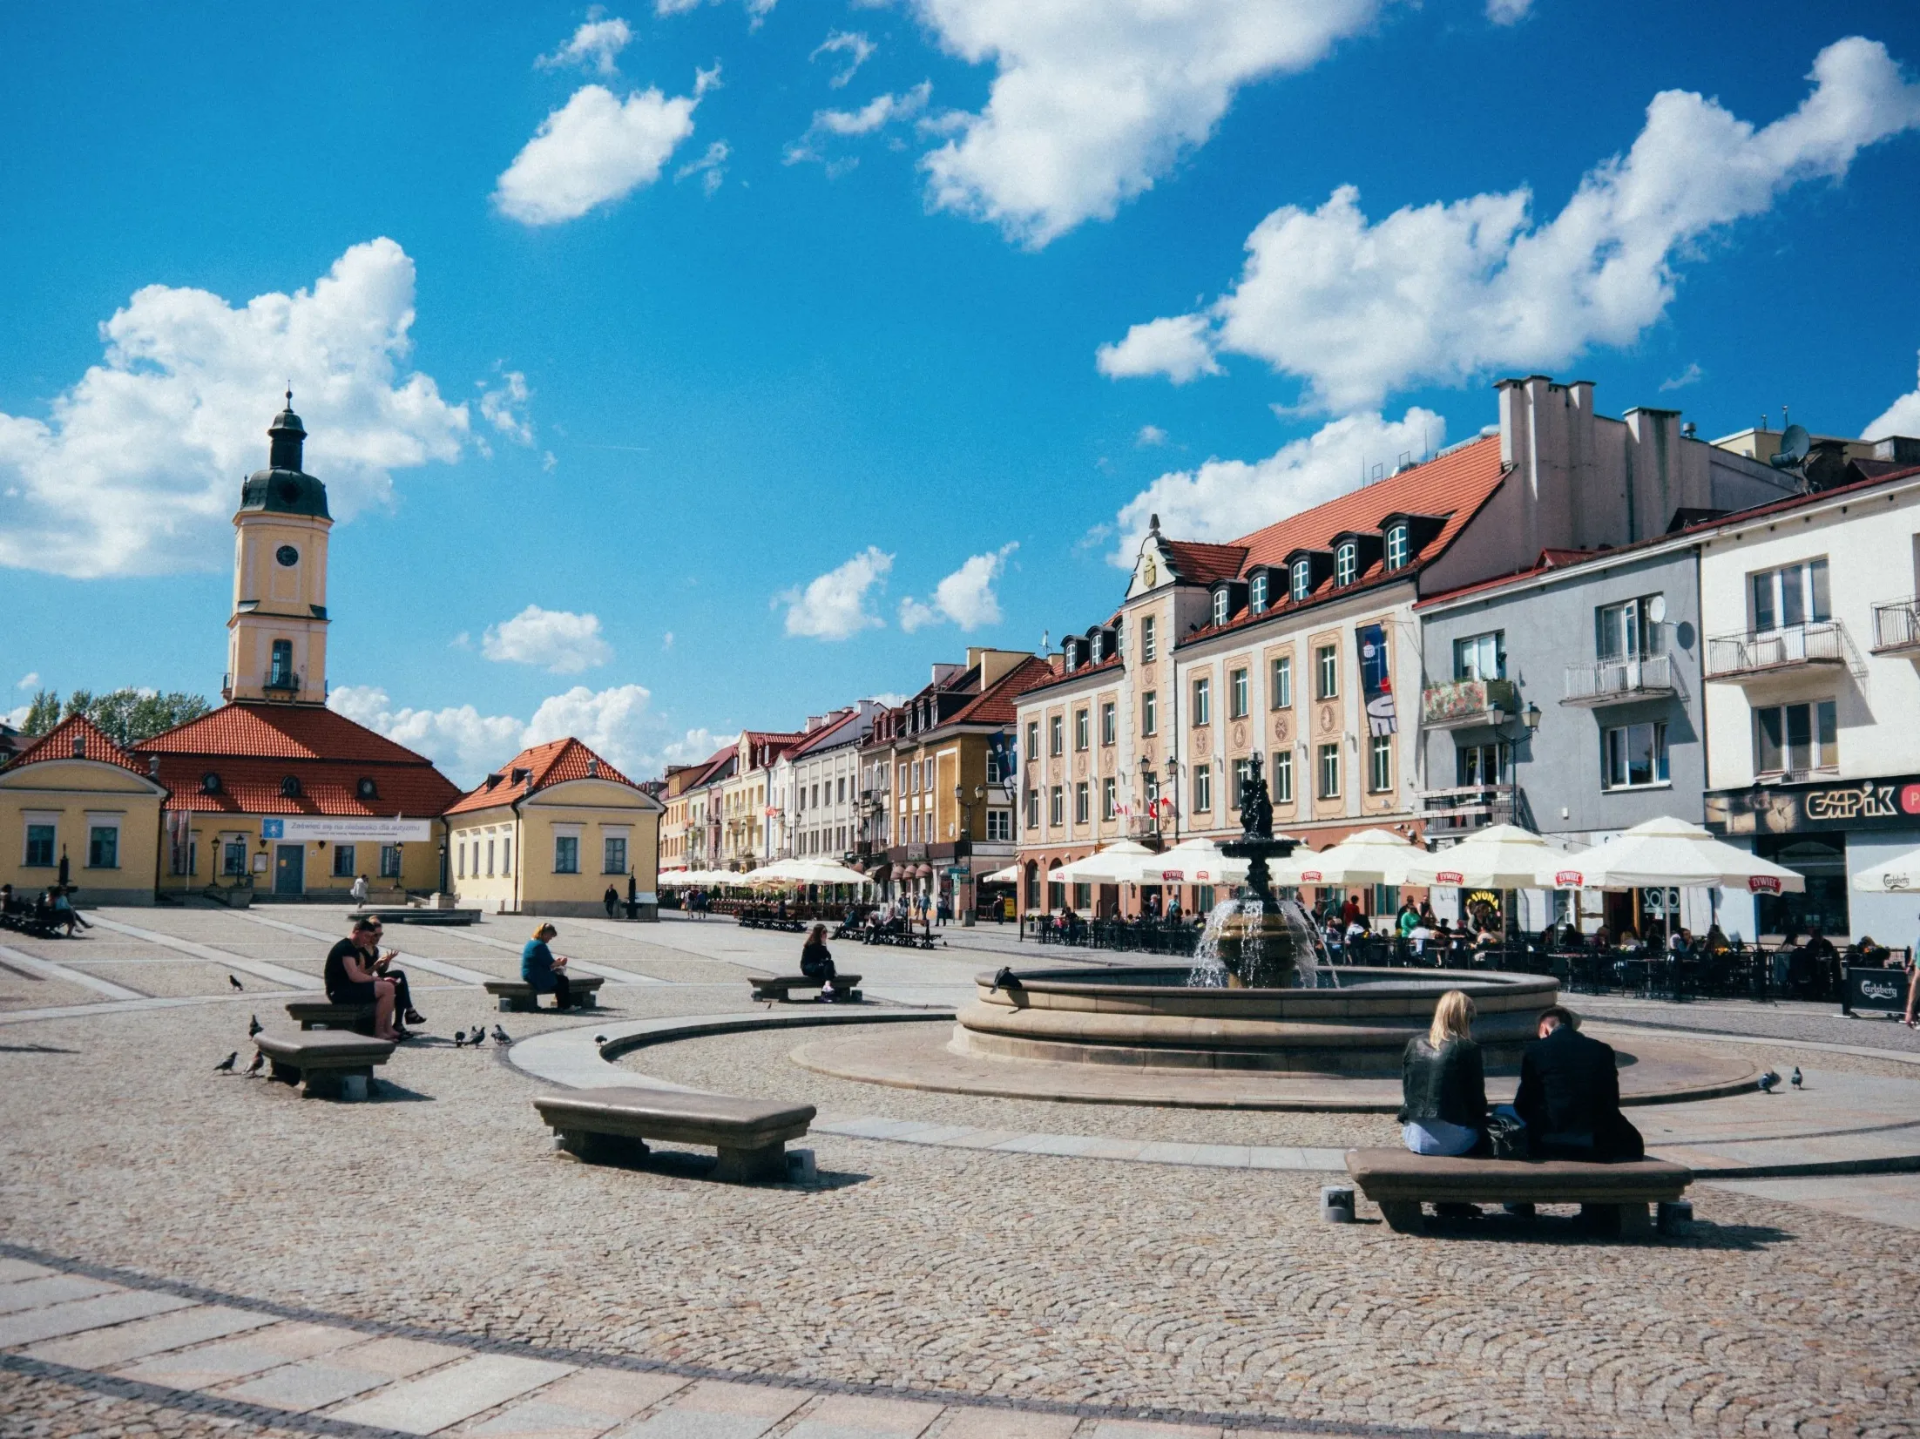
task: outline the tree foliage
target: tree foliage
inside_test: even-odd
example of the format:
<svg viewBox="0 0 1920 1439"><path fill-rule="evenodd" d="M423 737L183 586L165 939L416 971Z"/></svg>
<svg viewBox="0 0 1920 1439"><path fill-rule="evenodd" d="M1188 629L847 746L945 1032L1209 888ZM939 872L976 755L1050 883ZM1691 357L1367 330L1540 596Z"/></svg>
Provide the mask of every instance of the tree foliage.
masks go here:
<svg viewBox="0 0 1920 1439"><path fill-rule="evenodd" d="M49 690L40 690L35 693L20 731L27 736L37 737L46 734L57 724L60 717L59 697L56 692Z"/></svg>
<svg viewBox="0 0 1920 1439"><path fill-rule="evenodd" d="M36 692L21 730L29 736L44 735L63 719L82 714L124 749L208 713L211 706L203 696L181 692L163 693L125 688L98 694L85 689L71 692L62 706L57 692L45 690Z"/></svg>

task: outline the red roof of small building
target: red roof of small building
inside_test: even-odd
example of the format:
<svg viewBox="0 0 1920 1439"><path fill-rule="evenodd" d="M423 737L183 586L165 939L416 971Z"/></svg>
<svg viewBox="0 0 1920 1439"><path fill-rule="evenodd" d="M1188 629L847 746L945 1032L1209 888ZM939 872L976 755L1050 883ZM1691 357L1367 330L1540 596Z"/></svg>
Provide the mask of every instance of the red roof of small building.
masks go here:
<svg viewBox="0 0 1920 1439"><path fill-rule="evenodd" d="M446 809L448 815L503 806L560 783L589 778L599 778L637 789L641 788L577 739L568 737L527 748Z"/></svg>
<svg viewBox="0 0 1920 1439"><path fill-rule="evenodd" d="M138 752L187 753L196 755L348 761L426 765L430 760L323 706L268 704L240 700L134 746Z"/></svg>
<svg viewBox="0 0 1920 1439"><path fill-rule="evenodd" d="M146 762L119 746L92 721L83 715L77 714L64 719L45 735L30 743L7 767L11 770L35 763L79 758L113 764L143 776L148 774ZM74 748L76 739L83 745L84 754L76 754Z"/></svg>
<svg viewBox="0 0 1920 1439"><path fill-rule="evenodd" d="M961 723L1011 724L1016 718L1015 699L1027 690L1052 681L1054 674L1046 660L1036 656L1024 660L941 724L946 725Z"/></svg>

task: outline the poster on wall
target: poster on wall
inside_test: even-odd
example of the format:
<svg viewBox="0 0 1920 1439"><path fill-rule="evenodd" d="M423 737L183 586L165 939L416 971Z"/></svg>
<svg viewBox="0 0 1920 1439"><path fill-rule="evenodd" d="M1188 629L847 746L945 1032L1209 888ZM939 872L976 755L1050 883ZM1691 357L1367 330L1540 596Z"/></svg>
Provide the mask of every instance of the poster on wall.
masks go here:
<svg viewBox="0 0 1920 1439"><path fill-rule="evenodd" d="M1388 652L1383 627L1377 623L1357 627L1356 636L1359 650L1363 697L1365 702L1369 735L1374 737L1391 735L1397 732L1397 720L1388 660Z"/></svg>

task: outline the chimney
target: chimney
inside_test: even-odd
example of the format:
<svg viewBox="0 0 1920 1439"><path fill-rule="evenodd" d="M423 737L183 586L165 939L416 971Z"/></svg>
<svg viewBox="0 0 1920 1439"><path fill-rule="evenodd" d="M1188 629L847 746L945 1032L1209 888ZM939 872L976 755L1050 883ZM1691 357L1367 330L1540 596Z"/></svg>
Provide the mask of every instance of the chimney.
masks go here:
<svg viewBox="0 0 1920 1439"><path fill-rule="evenodd" d="M1873 456L1874 460L1908 464L1920 464L1920 438L1904 436L1888 436L1875 441L1873 445Z"/></svg>
<svg viewBox="0 0 1920 1439"><path fill-rule="evenodd" d="M160 772L160 756L151 754L148 758L148 774L150 778L158 780Z"/></svg>

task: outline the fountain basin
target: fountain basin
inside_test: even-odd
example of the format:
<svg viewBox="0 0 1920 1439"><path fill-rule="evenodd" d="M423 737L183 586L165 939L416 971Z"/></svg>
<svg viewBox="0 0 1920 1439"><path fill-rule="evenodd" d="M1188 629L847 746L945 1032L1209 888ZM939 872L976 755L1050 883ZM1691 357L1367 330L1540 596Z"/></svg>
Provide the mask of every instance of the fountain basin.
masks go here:
<svg viewBox="0 0 1920 1439"><path fill-rule="evenodd" d="M1141 966L1102 970L1041 970L1018 972L1019 987L994 990L990 973L976 977L977 999L960 1011L949 1050L968 1057L1176 1069L1255 1070L1305 1074L1398 1075L1407 1039L1428 1029L1439 995L1458 988L1473 997L1477 1012L1474 1029L1488 1071L1517 1069L1522 1049L1534 1036L1539 1012L1558 1001L1558 981L1551 977L1499 972L1467 971L1341 968L1336 989L1191 987L1187 967Z"/></svg>

